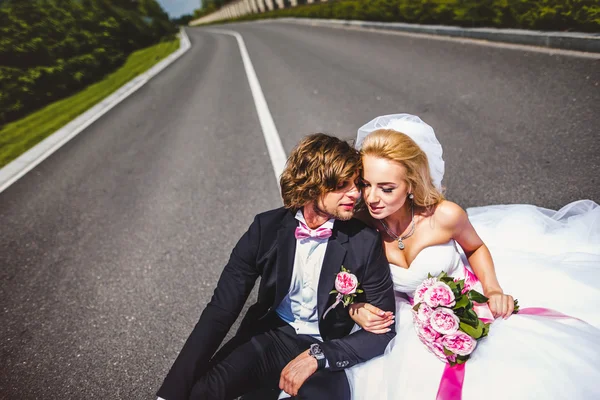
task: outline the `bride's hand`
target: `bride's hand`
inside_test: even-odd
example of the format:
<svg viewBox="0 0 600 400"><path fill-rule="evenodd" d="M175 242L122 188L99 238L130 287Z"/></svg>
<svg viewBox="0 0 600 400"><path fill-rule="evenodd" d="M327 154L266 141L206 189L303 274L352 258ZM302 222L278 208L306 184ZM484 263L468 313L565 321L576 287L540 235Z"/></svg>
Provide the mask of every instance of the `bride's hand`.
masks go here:
<svg viewBox="0 0 600 400"><path fill-rule="evenodd" d="M372 333L379 334L386 333L390 330L389 326L394 323L394 319L395 317L393 313L389 311L385 312L374 306L368 303L356 303L349 306L349 312L352 319L365 330Z"/></svg>
<svg viewBox="0 0 600 400"><path fill-rule="evenodd" d="M502 291L493 291L485 294L485 296L488 297L488 305L495 319L496 318L501 317L505 319L511 316L514 310L514 299L512 296L504 294Z"/></svg>

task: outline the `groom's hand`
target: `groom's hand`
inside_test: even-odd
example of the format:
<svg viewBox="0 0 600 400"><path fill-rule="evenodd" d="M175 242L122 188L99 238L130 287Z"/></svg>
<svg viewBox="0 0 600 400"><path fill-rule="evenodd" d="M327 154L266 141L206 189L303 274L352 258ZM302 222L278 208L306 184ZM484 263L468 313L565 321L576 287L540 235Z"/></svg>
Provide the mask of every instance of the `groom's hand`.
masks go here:
<svg viewBox="0 0 600 400"><path fill-rule="evenodd" d="M318 368L318 364L316 359L309 355L308 350L302 353L289 363L286 366L283 370L280 377L279 388L283 390L291 396L297 396L300 388L309 377L316 372Z"/></svg>

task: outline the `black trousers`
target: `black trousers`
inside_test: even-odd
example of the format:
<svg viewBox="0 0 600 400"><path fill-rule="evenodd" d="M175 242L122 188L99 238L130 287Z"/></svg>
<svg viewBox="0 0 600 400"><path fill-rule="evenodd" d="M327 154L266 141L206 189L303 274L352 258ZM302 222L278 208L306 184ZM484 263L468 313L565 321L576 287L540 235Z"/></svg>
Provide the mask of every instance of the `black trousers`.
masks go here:
<svg viewBox="0 0 600 400"><path fill-rule="evenodd" d="M301 353L309 348L311 344L319 341L307 335L297 335L292 327L282 322L283 325L245 340L234 339L223 347L215 356L207 373L200 377L193 387L190 400L229 400L260 389L262 394L269 393L276 399L279 393L278 387L281 372L286 365ZM323 369L313 374L302 386L296 399L325 400L333 399L350 400L350 391L348 382L344 371L330 371Z"/></svg>

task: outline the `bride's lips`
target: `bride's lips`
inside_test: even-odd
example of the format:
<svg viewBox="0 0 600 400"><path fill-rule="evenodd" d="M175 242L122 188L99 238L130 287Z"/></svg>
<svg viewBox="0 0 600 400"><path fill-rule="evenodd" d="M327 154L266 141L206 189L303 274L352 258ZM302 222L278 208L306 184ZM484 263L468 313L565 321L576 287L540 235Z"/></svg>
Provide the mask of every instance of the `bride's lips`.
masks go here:
<svg viewBox="0 0 600 400"><path fill-rule="evenodd" d="M369 208L372 213L376 214L382 211L385 207L375 207L369 206Z"/></svg>

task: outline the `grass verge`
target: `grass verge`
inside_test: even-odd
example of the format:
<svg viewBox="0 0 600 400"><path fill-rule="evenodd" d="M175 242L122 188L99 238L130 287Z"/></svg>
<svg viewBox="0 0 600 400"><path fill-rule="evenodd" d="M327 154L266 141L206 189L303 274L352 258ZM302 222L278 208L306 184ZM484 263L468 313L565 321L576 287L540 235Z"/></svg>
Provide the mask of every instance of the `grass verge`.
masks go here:
<svg viewBox="0 0 600 400"><path fill-rule="evenodd" d="M138 75L144 72L179 48L179 39L163 42L153 46L133 52L127 59L123 66L102 80L87 87L76 94L53 103L16 121L10 123L0 128L0 169L4 166L69 122L96 104Z"/></svg>

